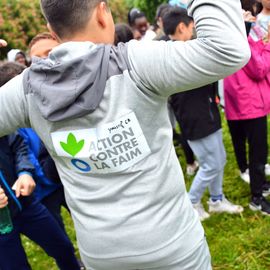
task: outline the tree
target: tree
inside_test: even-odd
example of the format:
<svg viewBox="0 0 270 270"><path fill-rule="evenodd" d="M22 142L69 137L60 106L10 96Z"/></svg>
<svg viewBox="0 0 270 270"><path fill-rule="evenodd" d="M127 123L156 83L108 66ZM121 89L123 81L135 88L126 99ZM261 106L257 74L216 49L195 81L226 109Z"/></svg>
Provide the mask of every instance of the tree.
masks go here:
<svg viewBox="0 0 270 270"><path fill-rule="evenodd" d="M128 5L126 1L124 0L112 0L109 2L110 8L111 8L114 19L114 20L116 23L123 22L127 22L128 9Z"/></svg>

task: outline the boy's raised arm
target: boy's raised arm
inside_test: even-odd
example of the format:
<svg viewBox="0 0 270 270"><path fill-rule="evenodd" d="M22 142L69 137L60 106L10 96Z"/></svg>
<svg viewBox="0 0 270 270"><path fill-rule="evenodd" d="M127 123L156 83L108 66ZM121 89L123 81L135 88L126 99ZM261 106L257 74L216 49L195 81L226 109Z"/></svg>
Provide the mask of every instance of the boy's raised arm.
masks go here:
<svg viewBox="0 0 270 270"><path fill-rule="evenodd" d="M188 13L194 18L198 39L186 42L130 42L128 46L128 55L131 68L131 74L138 85L145 89L146 88L162 96L168 96L174 93L195 88L216 81L229 75L235 72L244 66L248 61L250 57L250 52L246 37L242 13L241 5L239 0L194 0L189 3Z"/></svg>
<svg viewBox="0 0 270 270"><path fill-rule="evenodd" d="M23 90L22 83L22 74L14 79L4 85L4 86L0 87L0 106L1 110L0 117L0 137L11 134L19 128L25 126L29 126L27 119L28 119L25 107L26 102ZM7 42L0 38L0 47L7 47Z"/></svg>
<svg viewBox="0 0 270 270"><path fill-rule="evenodd" d="M26 98L23 91L22 74L15 78L10 81L0 88L0 106L1 110L0 117L0 137L7 135L12 133L21 127L29 127L28 113L26 103Z"/></svg>

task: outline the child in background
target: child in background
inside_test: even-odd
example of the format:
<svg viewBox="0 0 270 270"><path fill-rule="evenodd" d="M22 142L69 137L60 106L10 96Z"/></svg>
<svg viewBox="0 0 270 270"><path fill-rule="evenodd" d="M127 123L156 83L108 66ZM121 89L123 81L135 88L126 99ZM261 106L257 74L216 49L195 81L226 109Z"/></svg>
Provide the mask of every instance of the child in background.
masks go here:
<svg viewBox="0 0 270 270"><path fill-rule="evenodd" d="M261 11L260 12L256 17L256 23L254 23L252 29L250 33L250 35L254 41L258 41L268 37L268 28L270 21L270 1L268 0L261 0L261 2L259 3L257 3L257 11ZM253 0L252 2L257 2ZM246 9L246 8L244 5L244 9ZM242 5L244 4L246 3L242 3ZM253 14L255 13L253 10Z"/></svg>
<svg viewBox="0 0 270 270"><path fill-rule="evenodd" d="M7 55L8 59L8 61L12 62L16 62L27 67L29 64L27 60L26 56L24 52L18 49L13 49L9 51Z"/></svg>
<svg viewBox="0 0 270 270"><path fill-rule="evenodd" d="M136 8L132 8L129 12L128 15L128 19L129 25L132 27L135 37L137 34L136 35L137 31L140 36L140 38L137 38L135 39L149 41L154 39L156 37L156 33L152 30L150 29L150 25L147 19L145 14Z"/></svg>
<svg viewBox="0 0 270 270"><path fill-rule="evenodd" d="M267 134L267 116L270 112L270 45L269 41L270 33L270 29L268 27L268 36L265 41L261 40L255 41L250 35L248 39L252 55L248 64L242 69L224 80L225 102L225 111L232 139L237 161L242 174L247 173L249 177L243 180L250 182L251 196L250 208L254 211L259 211L266 215L270 215L270 202L264 198L270 194L270 183L266 181L265 170L267 170L266 164L268 151ZM248 156L248 163L246 156L246 142L248 142L249 149Z"/></svg>
<svg viewBox="0 0 270 270"><path fill-rule="evenodd" d="M115 27L115 39L114 44L116 45L121 42L125 43L130 41L130 40L134 39L134 36L132 30L127 24L122 23L120 24L116 24Z"/></svg>
<svg viewBox="0 0 270 270"><path fill-rule="evenodd" d="M197 161L195 159L193 152L183 134L179 134L176 130L177 121L175 115L175 114L170 103L170 99L169 97L168 108L169 116L173 131L173 140L175 144L175 146L181 146L183 150L186 163L186 174L189 176L193 176L196 172L198 169L199 165ZM163 18L170 9L174 9L172 8L174 7L168 4L161 4L157 9L156 20L158 25L160 29L160 35L155 38L155 40L164 41L168 41L170 40L169 36L164 33L163 20Z"/></svg>
<svg viewBox="0 0 270 270"><path fill-rule="evenodd" d="M49 54L52 49L59 45L59 43L50 33L46 32L36 35L29 44L29 54L31 58L36 57L43 58L47 58Z"/></svg>
<svg viewBox="0 0 270 270"><path fill-rule="evenodd" d="M217 84L211 84L206 86L182 93L178 93L170 97L170 102L174 111L176 118L180 125L182 132L187 140L199 163L200 167L194 179L189 192L189 196L193 206L202 221L210 216L205 210L201 202L202 197L207 187L210 193L209 208L209 212L216 212L239 213L243 211L242 207L238 205L234 205L225 198L222 187L224 168L226 161L226 155L222 138L221 121L218 108L216 102ZM174 41L179 41L186 42L192 39L194 23L193 19L189 17L186 10L179 7L175 7L167 12L163 18L164 28L165 33Z"/></svg>

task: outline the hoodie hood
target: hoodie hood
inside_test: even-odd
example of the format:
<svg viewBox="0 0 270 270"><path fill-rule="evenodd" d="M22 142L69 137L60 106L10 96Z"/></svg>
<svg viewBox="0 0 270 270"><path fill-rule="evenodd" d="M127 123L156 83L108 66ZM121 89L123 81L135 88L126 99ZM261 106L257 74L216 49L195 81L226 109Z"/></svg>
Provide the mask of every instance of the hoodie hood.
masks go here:
<svg viewBox="0 0 270 270"><path fill-rule="evenodd" d="M95 111L102 99L105 90L107 78L113 75L122 73L122 70L127 68L127 65L120 65L115 61L118 49L114 48L110 45L96 45L90 42L69 42L60 45L52 50L47 59L34 58L31 67L25 72L24 79L24 92L33 94L38 107L43 117L52 122L77 118L86 115Z"/></svg>

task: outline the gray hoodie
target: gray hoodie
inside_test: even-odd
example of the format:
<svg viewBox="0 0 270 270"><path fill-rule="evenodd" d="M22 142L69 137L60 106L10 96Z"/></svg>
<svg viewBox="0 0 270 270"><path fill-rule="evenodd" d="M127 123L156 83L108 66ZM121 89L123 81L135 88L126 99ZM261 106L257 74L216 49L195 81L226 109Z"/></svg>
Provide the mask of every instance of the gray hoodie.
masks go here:
<svg viewBox="0 0 270 270"><path fill-rule="evenodd" d="M0 136L6 135L19 127L32 126L45 144L55 162L65 189L66 199L71 210L76 230L79 248L85 263L89 266L92 259L130 258L147 254L154 254L161 250L171 249L176 240L182 256L197 247L204 237L204 232L187 196L183 175L173 147L171 129L167 109L167 99L171 94L195 88L218 80L238 70L246 64L250 55L245 32L239 0L190 0L189 12L195 19L198 39L186 42L140 42L134 41L117 47L98 45L88 42L71 42L65 43L54 49L47 60L37 59L30 68L0 89Z"/></svg>

